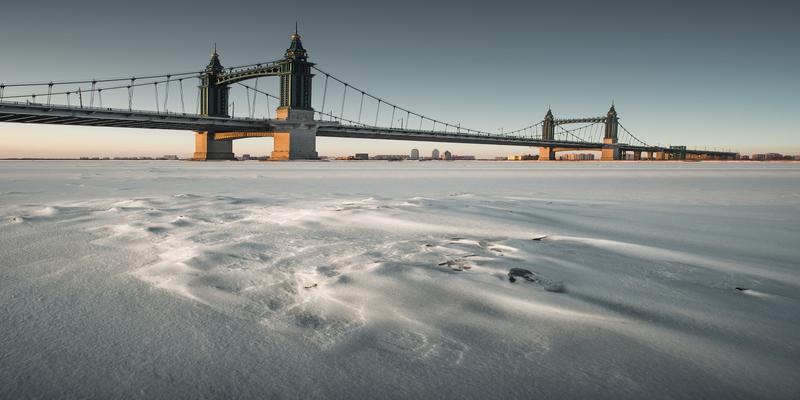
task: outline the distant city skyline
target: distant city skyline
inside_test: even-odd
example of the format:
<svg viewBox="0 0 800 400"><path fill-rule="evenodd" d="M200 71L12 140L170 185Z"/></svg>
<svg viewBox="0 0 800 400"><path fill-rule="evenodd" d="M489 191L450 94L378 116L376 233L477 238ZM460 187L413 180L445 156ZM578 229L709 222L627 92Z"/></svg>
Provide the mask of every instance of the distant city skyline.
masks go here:
<svg viewBox="0 0 800 400"><path fill-rule="evenodd" d="M205 1L158 3L146 0L133 7L126 3L79 1L67 3L51 1L7 4L0 18L4 60L0 68L0 82L76 79L199 69L205 65L215 42L225 66L278 59L286 48L296 19L311 61L386 99L433 117L492 132L507 131L541 120L550 105L557 117L604 114L613 99L623 123L649 143L735 151L745 154L774 152L800 155L800 142L792 116L800 106L800 55L793 49L800 30L794 20L800 5L786 2L747 3L681 2L648 5L629 1L538 3L499 2L488 8L479 3L443 4L413 1L376 7L370 2L356 2L348 7L328 2L281 3L235 2L244 12L227 15L207 12L215 3ZM193 136L186 132L52 126L0 123L0 157L159 156L170 153L189 158L193 150ZM412 147L427 155L444 144L331 138L318 138L319 155L374 154L407 154ZM452 154L473 154L481 158L535 152L536 148L446 144ZM235 154L268 155L272 148L272 138L234 141ZM236 99L237 115L243 112L245 99ZM323 83L319 76L314 80L315 92ZM275 92L275 81L264 88Z"/></svg>

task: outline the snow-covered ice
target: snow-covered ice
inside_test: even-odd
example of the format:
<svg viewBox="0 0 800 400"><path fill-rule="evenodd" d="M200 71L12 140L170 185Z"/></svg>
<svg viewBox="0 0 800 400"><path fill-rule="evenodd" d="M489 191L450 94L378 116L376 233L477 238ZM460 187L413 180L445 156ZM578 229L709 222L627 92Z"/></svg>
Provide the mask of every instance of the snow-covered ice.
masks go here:
<svg viewBox="0 0 800 400"><path fill-rule="evenodd" d="M0 398L749 398L800 398L800 167L797 163L701 163L325 162L255 163L0 161ZM508 279L512 267L531 271L529 278Z"/></svg>

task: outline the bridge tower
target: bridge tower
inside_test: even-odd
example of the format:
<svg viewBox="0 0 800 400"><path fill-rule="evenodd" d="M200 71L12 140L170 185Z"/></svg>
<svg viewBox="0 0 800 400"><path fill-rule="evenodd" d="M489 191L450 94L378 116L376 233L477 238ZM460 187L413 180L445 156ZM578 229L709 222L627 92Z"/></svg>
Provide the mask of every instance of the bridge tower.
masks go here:
<svg viewBox="0 0 800 400"><path fill-rule="evenodd" d="M316 126L314 122L314 111L311 105L312 81L313 75L310 70L314 64L307 61L307 53L303 46L296 28L291 37L290 47L286 50L284 58L281 62L281 70L280 93L281 104L276 113L276 119L297 122L288 132L274 132L274 148L270 160L307 159L316 159Z"/></svg>
<svg viewBox="0 0 800 400"><path fill-rule="evenodd" d="M552 113L551 109L548 109L542 124L542 141L555 141L555 124L554 117ZM539 160L555 160L555 154L554 147L539 147Z"/></svg>
<svg viewBox="0 0 800 400"><path fill-rule="evenodd" d="M613 102L609 111L605 119L605 135L603 141L601 160L620 160L620 148L618 142L618 117Z"/></svg>
<svg viewBox="0 0 800 400"><path fill-rule="evenodd" d="M211 60L202 75L201 93L200 106L201 104L200 114L205 116L222 117L229 117L228 108L229 86L217 84L218 77L224 70L215 46L214 51L211 56ZM196 132L195 139L195 152L193 156L194 160L230 160L235 158L232 149L232 141L213 140L216 132L210 131L204 132Z"/></svg>

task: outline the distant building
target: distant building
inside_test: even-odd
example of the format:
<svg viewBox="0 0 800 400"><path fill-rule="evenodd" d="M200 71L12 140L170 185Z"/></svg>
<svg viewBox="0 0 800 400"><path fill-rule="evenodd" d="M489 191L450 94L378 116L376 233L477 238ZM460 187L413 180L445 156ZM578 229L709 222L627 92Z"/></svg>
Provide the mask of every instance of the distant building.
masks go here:
<svg viewBox="0 0 800 400"><path fill-rule="evenodd" d="M524 154L520 155L509 155L506 160L512 161L533 160L538 160L538 155Z"/></svg>
<svg viewBox="0 0 800 400"><path fill-rule="evenodd" d="M374 160L382 160L397 161L401 161L408 158L408 156L404 155L376 155L371 158Z"/></svg>
<svg viewBox="0 0 800 400"><path fill-rule="evenodd" d="M782 154L778 153L767 153L766 158L768 160L780 160L784 159L784 156Z"/></svg>
<svg viewBox="0 0 800 400"><path fill-rule="evenodd" d="M447 160L452 160L452 153L448 150L447 149L444 153L444 159Z"/></svg>
<svg viewBox="0 0 800 400"><path fill-rule="evenodd" d="M419 158L419 150L417 149L412 149L410 155L410 159L413 160L418 160Z"/></svg>
<svg viewBox="0 0 800 400"><path fill-rule="evenodd" d="M559 157L560 160L575 161L589 161L594 160L594 154L590 153L570 153ZM625 157L626 160L633 160L633 154L626 154Z"/></svg>
<svg viewBox="0 0 800 400"><path fill-rule="evenodd" d="M436 160L440 159L439 149L434 149L432 152L432 156L430 157L434 160Z"/></svg>
<svg viewBox="0 0 800 400"><path fill-rule="evenodd" d="M476 157L472 155L455 155L451 157L454 160L476 160Z"/></svg>
<svg viewBox="0 0 800 400"><path fill-rule="evenodd" d="M357 153L354 155L354 159L357 160L369 160L369 156L368 153Z"/></svg>
<svg viewBox="0 0 800 400"><path fill-rule="evenodd" d="M782 154L776 153L768 153L764 154L754 154L752 157L753 160L760 161L764 161L781 160L784 158Z"/></svg>
<svg viewBox="0 0 800 400"><path fill-rule="evenodd" d="M251 159L251 158L250 154L243 154L242 156L242 160L245 161L247 161Z"/></svg>
<svg viewBox="0 0 800 400"><path fill-rule="evenodd" d="M750 156L746 155L741 155L740 158L740 160L750 160Z"/></svg>

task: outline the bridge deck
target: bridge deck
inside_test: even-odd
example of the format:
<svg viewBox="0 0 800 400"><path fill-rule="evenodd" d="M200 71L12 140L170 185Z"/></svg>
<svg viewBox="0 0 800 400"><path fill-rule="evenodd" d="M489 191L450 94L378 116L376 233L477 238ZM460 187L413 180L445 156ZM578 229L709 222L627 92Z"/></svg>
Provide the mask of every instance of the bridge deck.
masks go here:
<svg viewBox="0 0 800 400"><path fill-rule="evenodd" d="M74 107L31 103L0 102L0 122L30 123L106 127L220 132L224 141L246 137L271 136L271 132L284 132L299 124L308 123L303 121L286 121L271 119L260 119L213 117L188 114L102 108ZM564 150L600 150L605 144L600 143L561 141L547 141L535 138L458 132L429 131L343 125L327 121L312 121L311 124L317 125L317 136L370 139L481 144L532 147L552 147ZM620 143L619 148L624 151L675 152L668 148L656 146L639 146ZM726 157L733 157L737 153L687 149L685 154L703 154Z"/></svg>
<svg viewBox="0 0 800 400"><path fill-rule="evenodd" d="M0 102L0 122L36 123L45 124L109 127L178 130L203 131L269 131L274 129L273 120L210 117L189 114L124 110L107 108L69 107L54 105Z"/></svg>

